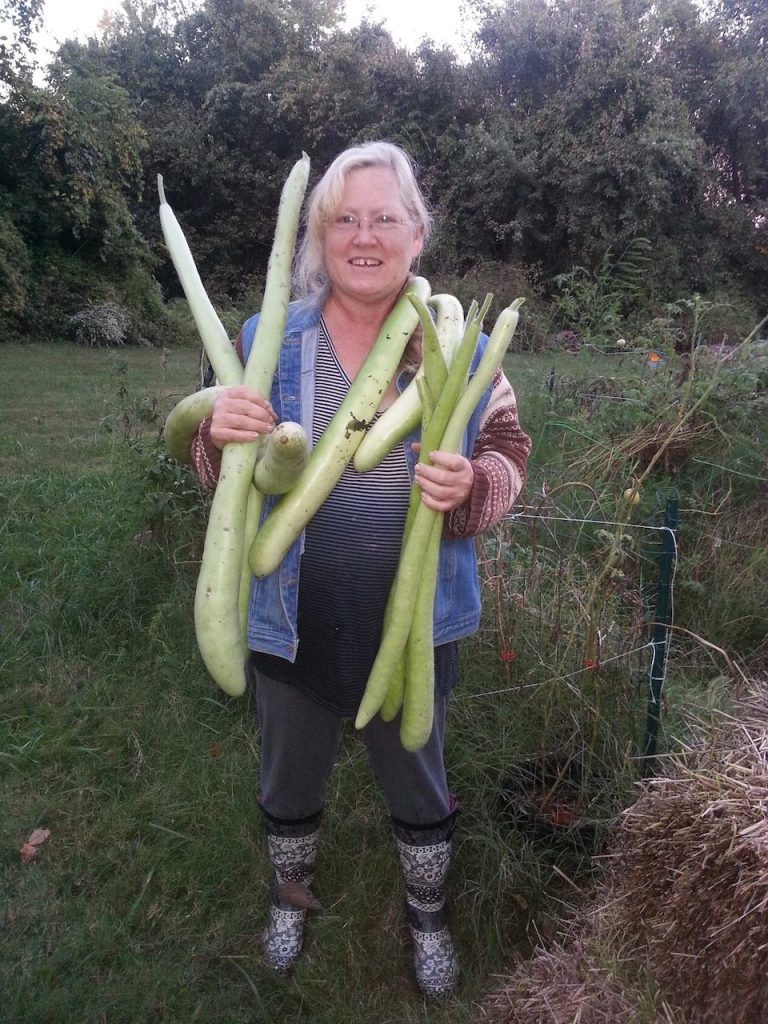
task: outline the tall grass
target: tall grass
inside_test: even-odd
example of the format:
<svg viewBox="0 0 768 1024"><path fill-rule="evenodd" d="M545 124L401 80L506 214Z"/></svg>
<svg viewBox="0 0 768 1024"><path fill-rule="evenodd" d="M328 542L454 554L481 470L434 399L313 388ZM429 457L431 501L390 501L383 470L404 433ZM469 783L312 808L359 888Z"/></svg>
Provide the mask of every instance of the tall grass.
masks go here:
<svg viewBox="0 0 768 1024"><path fill-rule="evenodd" d="M536 439L527 504L540 518L504 522L484 543L482 561L486 598L483 628L462 650L462 683L450 710L445 760L461 807L450 886L451 916L463 968L457 997L439 1007L426 1006L411 981L401 884L385 811L354 731L346 729L330 793L314 890L325 909L310 922L305 956L291 979L278 978L263 966L258 952L269 878L256 806L259 747L249 703L224 697L209 681L196 651L191 609L207 504L189 473L167 461L156 437L161 405L194 374L193 359L172 378L126 385L146 353L119 353L128 371L97 351L88 357L104 360L78 401L83 443L77 455L47 454L16 383L17 441L38 453L35 462L8 455L3 492L0 665L0 825L4 927L0 932L1 1024L121 1024L192 1021L410 1024L419 1021L470 1022L493 976L556 930L558 917L590 884L590 863L582 850L541 841L510 816L503 786L519 761L562 750L582 763L589 749L607 784L590 795L589 814L601 835L632 791L632 755L642 728L647 663L637 654L608 663L606 653L625 654L642 634L656 554L646 541L624 542L623 559L600 608L605 665L586 673L582 661L584 599L609 543L589 520L614 517L618 486L602 462L573 487L575 462L603 430L579 394L549 387L549 356L511 367L525 425ZM748 595L757 593L763 556L743 517L710 519L712 504L724 497L697 478L686 499L708 526L686 513L692 535L677 576L677 621L713 630L721 641L737 625L753 657L762 649ZM718 654L681 635L674 650L667 700L691 703L723 686L724 668ZM662 477L646 492L627 535L645 537L639 525L653 523L657 497L672 481ZM17 849L38 826L51 830L35 861L22 864ZM573 379L609 375L591 363L567 356ZM705 594L713 572L731 594ZM711 522L725 542L712 549Z"/></svg>
<svg viewBox="0 0 768 1024"><path fill-rule="evenodd" d="M0 940L7 987L0 1019L10 1022L85 1021L470 1020L472 999L515 948L525 948L538 896L557 877L532 861L519 837L498 820L498 782L504 759L516 746L513 734L520 726L511 707L467 715L467 705L457 706L448 757L463 809L457 844L453 899L465 980L459 999L442 1011L425 1010L415 991L401 982L410 973L405 928L400 909L400 884L386 816L356 736L346 733L329 803L316 890L326 910L313 921L305 960L292 980L277 979L259 963L258 938L269 881L256 809L258 746L247 702L231 701L212 687L195 652L191 615L196 553L202 533L203 509L193 486L176 497L161 529L155 523L155 486L148 470L158 453L150 445L116 459L111 473L75 478L62 474L8 484L4 546L16 578L1 596L5 620L13 623L2 639L3 879L7 923ZM21 864L16 849L35 826L51 830L37 862ZM503 723L504 744L489 741L490 716Z"/></svg>
<svg viewBox="0 0 768 1024"><path fill-rule="evenodd" d="M29 345L3 344L2 417L4 428L0 434L0 475L9 478L60 470L78 470L87 465L100 469L109 467L114 441L122 437L128 424L135 428L137 414L143 416L146 424L161 422L176 402L195 388L199 355L190 349L90 349L62 343Z"/></svg>
<svg viewBox="0 0 768 1024"><path fill-rule="evenodd" d="M312 922L305 961L291 980L276 978L260 964L258 937L266 902L268 875L257 811L258 742L247 701L231 701L212 686L196 653L192 621L193 591L205 520L205 502L190 475L169 464L151 430L146 438L136 413L110 454L110 472L29 471L4 485L2 614L7 627L0 640L0 755L3 765L2 803L4 926L0 939L0 960L6 984L0 1019L14 1024L81 1021L251 1021L468 1020L489 971L500 970L512 947L524 946L533 911L524 876L509 884L521 859L521 839L497 820L498 763L478 763L485 738L457 734L451 749L452 779L463 801L463 822L457 841L454 901L465 979L459 998L440 1012L425 1008L414 987L401 983L410 973L399 877L387 819L357 737L348 729L333 782L316 891L326 910ZM36 862L22 864L17 850L34 827L51 830ZM117 395L113 418L122 416L124 396Z"/></svg>

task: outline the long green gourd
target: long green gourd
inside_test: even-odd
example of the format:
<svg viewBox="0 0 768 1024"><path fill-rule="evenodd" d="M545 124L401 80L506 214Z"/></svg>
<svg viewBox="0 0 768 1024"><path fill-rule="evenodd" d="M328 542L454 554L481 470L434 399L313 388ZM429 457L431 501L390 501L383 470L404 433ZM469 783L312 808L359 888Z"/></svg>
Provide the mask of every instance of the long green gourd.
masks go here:
<svg viewBox="0 0 768 1024"><path fill-rule="evenodd" d="M418 381L423 378L424 370L423 362L413 379L384 413L373 423L355 452L353 463L357 472L366 472L376 467L389 452L421 422L421 408L418 389ZM450 366L456 350L462 339L464 327L464 314L460 301L452 295L440 294L431 297L427 304L435 313L434 326L446 364Z"/></svg>
<svg viewBox="0 0 768 1024"><path fill-rule="evenodd" d="M258 454L254 472L254 485L264 495L279 495L287 493L297 482L306 467L309 457L309 443L304 429L300 424L290 421L282 421L266 437Z"/></svg>
<svg viewBox="0 0 768 1024"><path fill-rule="evenodd" d="M425 744L432 730L434 707L434 606L444 514L438 513L435 517L422 562L422 571L404 657L404 670L400 740L404 748L415 752Z"/></svg>
<svg viewBox="0 0 768 1024"><path fill-rule="evenodd" d="M428 423L434 411L434 397L440 393L447 378L446 350L438 336L439 325L433 324L427 307L412 296L411 300L419 314L423 331L421 374L413 381L418 391L419 405L423 424ZM383 721L391 721L396 717L403 703L406 673L406 658L403 652L391 677L386 695L379 712ZM403 545L406 542L418 503L418 488L412 487L403 534ZM385 630L391 614L391 594L385 612L383 629ZM449 358L453 357L453 345ZM463 324L463 310L460 318Z"/></svg>
<svg viewBox="0 0 768 1024"><path fill-rule="evenodd" d="M216 398L228 389L228 386L220 385L199 390L181 400L168 415L164 427L164 438L168 452L174 459L183 464L189 462L190 449L194 435L202 421L211 415Z"/></svg>
<svg viewBox="0 0 768 1024"><path fill-rule="evenodd" d="M397 369L406 345L418 321L418 315L407 297L413 293L424 301L429 297L429 283L423 278L412 279L386 319L372 348L336 413L312 452L306 469L296 485L277 502L261 526L250 549L249 566L255 576L264 576L274 571L280 564L291 546L314 514L331 492L349 463Z"/></svg>
<svg viewBox="0 0 768 1024"><path fill-rule="evenodd" d="M434 600L439 554L440 531L436 535L434 526L424 558L422 578L406 650L406 676L400 737L403 747L410 751L418 750L426 743L431 732L433 719L434 661L432 629ZM483 393L492 380L505 355L518 323L520 306L523 300L519 299L500 314L476 371L453 410L439 447L444 451L458 453L466 426ZM442 527L443 515L438 515Z"/></svg>
<svg viewBox="0 0 768 1024"><path fill-rule="evenodd" d="M406 680L412 673L414 660L431 677L424 680L423 698L432 702L434 687L434 656L429 661L421 656L420 646L424 637L432 638L433 608L421 594L423 588L430 585L430 565L434 561L432 572L432 602L434 597L442 522L442 516L438 516L429 542L429 549L424 561L423 573L416 605L421 614L412 621L406 650L402 653L388 685L387 693L379 711L382 721L392 721L401 709L406 695ZM435 398L441 393L449 372L437 341L436 334L429 330L431 320L427 308L414 303L419 313L424 330L423 361L423 377L417 380L422 416L422 436L426 435L435 407ZM420 502L419 487L412 486L403 537L403 546L407 541L414 516ZM409 700L404 710L404 718L413 716L413 701ZM388 602L384 628L388 624L390 607Z"/></svg>
<svg viewBox="0 0 768 1024"><path fill-rule="evenodd" d="M160 203L159 215L164 238L173 263L209 360L221 385L235 385L241 382L243 369L227 334L206 293L184 234L165 196L162 175L158 175L157 180Z"/></svg>
<svg viewBox="0 0 768 1024"><path fill-rule="evenodd" d="M428 646L432 658L431 641L427 646L423 629L412 650L408 651L408 639L414 620L423 624L425 618L416 606L417 600L434 601L434 590L424 586L425 558L434 561L434 548L430 546L436 519L442 520L442 515L420 504L415 514L396 574L392 604L393 612L385 632L355 723L358 728L363 727L377 712L385 699L389 677L396 670L403 651L407 651L404 708L400 735L403 746L411 751L420 749L429 737L432 724L431 701L428 694L431 676L423 671L424 661L418 666L413 664L413 655L418 655L417 643L421 648L421 659ZM517 325L520 299L500 314L476 371L457 401L451 401L451 410L443 425L440 442L431 444L432 438L424 438L421 455L427 458L430 450L459 451L464 432L474 410L501 363ZM427 429L440 431L441 399L451 389L446 385Z"/></svg>
<svg viewBox="0 0 768 1024"><path fill-rule="evenodd" d="M417 378L417 390L422 400L422 409L424 400L422 396L426 395L430 416L438 396L442 390L448 375L448 362L443 354L437 330L426 305L415 297L411 297L411 301L419 316L422 332L422 363L423 375L420 386Z"/></svg>
<svg viewBox="0 0 768 1024"><path fill-rule="evenodd" d="M242 695L246 686L245 668L247 652L243 625L247 603L247 583L244 570L246 539L247 522L258 523L259 497L255 490L248 515L249 500L259 440L246 443L228 443L223 448L221 470L210 513L195 599L195 623L199 648L209 673L225 692L233 696ZM261 317L242 378L243 383L268 396L279 356L290 294L291 266L301 207L309 175L309 158L304 154L291 171L282 191L273 246L268 267Z"/></svg>
<svg viewBox="0 0 768 1024"><path fill-rule="evenodd" d="M407 533L387 606L383 635L354 724L358 729L364 727L380 709L407 642L420 580L422 558L427 548L432 524L438 514L429 509L419 500L418 489L413 487L406 526ZM480 312L473 306L462 340L421 442L420 461L428 461L429 453L437 448L442 437L443 429L465 384L481 328L482 320L490 300L489 298Z"/></svg>

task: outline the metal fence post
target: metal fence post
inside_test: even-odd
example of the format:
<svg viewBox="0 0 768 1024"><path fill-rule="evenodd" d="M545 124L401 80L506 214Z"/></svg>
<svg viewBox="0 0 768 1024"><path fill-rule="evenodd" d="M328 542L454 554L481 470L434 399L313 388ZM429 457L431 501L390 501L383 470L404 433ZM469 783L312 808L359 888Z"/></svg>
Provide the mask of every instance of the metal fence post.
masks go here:
<svg viewBox="0 0 768 1024"><path fill-rule="evenodd" d="M671 593L674 559L676 544L675 539L678 522L678 497L671 497L666 500L664 518L664 529L659 560L659 570L652 640L652 650L645 737L643 747L643 757L651 759L656 756L658 731L661 718L661 697L669 636ZM646 770L650 769L650 762L646 762Z"/></svg>

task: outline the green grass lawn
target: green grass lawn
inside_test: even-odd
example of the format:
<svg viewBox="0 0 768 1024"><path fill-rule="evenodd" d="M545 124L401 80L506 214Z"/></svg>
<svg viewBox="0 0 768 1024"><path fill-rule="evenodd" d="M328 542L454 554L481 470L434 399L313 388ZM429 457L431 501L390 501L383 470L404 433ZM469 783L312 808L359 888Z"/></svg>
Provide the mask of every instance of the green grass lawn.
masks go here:
<svg viewBox="0 0 768 1024"><path fill-rule="evenodd" d="M3 345L1 349L3 369L0 448L0 474L9 478L51 470L72 470L107 467L113 439L125 429L126 418L156 412L162 419L178 400L196 387L199 355L194 349L89 349L68 344L42 344L38 345Z"/></svg>
<svg viewBox="0 0 768 1024"><path fill-rule="evenodd" d="M258 745L247 702L228 699L212 685L197 655L192 624L193 590L206 512L192 481L160 460L152 438L171 403L194 388L197 358L191 351L87 351L67 346L9 346L5 353L3 472L2 583L0 598L6 628L0 642L0 731L3 928L0 937L0 970L6 980L0 1018L3 1024L176 1021L468 1021L491 973L501 970L511 950L530 946L527 933L554 872L543 871L515 834L495 821L500 772L515 730L510 723L490 749L484 738L477 750L459 727L448 745L454 783L462 796L464 824L457 837L453 890L465 981L457 1000L439 1011L425 1008L411 981L398 871L386 817L359 744L349 730L334 780L316 889L325 909L310 929L305 960L292 979L279 979L261 965L257 943L270 881L256 807ZM51 830L36 862L22 864L18 849L35 827Z"/></svg>
<svg viewBox="0 0 768 1024"><path fill-rule="evenodd" d="M558 921L590 886L590 863L577 851L543 845L505 816L501 784L515 762L542 752L587 747L611 782L588 809L601 836L633 789L627 757L642 730L647 664L640 655L586 676L581 669L579 610L606 542L582 525L506 526L484 553L487 612L479 635L462 646L462 686L453 700L445 751L451 781L461 805L450 884L451 914L462 966L462 987L446 1005L427 1007L412 984L396 859L383 806L354 733L347 729L331 789L314 889L324 908L310 923L305 956L292 978L278 978L261 964L258 941L270 881L256 807L259 749L247 701L229 699L211 683L197 653L191 617L207 505L189 474L165 460L156 436L165 411L196 384L197 356L191 351L86 351L65 346L4 347L0 613L0 889L2 896L0 1024L135 1024L200 1021L206 1024L397 1024L480 1021L477 1003L512 962L556 930ZM540 444L541 425L558 417L546 377L588 379L601 365L587 353L574 356L510 357L508 370L517 390L522 420L537 438L531 493L569 473L556 460L567 433L554 431ZM603 604L612 624L604 643L618 651L637 624L644 567L654 553L626 550L626 583L612 587ZM35 861L22 864L18 849L36 827L51 830ZM682 673L670 679L669 701L689 701ZM571 508L594 513L593 499L578 493ZM606 357L608 364L635 377L636 365Z"/></svg>

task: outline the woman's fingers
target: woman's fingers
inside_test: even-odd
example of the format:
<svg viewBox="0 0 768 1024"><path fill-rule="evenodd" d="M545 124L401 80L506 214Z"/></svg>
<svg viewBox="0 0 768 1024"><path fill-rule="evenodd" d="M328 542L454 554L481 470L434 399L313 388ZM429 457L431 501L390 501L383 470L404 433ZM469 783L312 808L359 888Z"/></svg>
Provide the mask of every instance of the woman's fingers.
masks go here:
<svg viewBox="0 0 768 1024"><path fill-rule="evenodd" d="M277 418L269 401L253 389L243 386L235 386L222 393L215 402L211 417L211 439L216 447L221 448L227 443L232 442L242 443L255 440L260 436L271 432L276 422Z"/></svg>
<svg viewBox="0 0 768 1024"><path fill-rule="evenodd" d="M430 463L418 463L415 470L415 478L421 490L423 503L435 511L446 512L464 503L469 496L474 479L474 473L470 461L462 455L434 450L430 455Z"/></svg>

